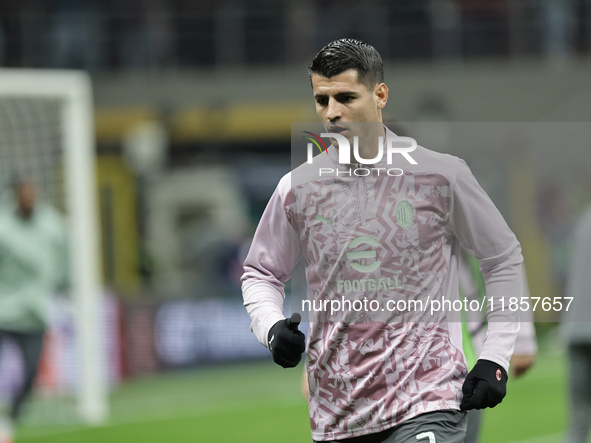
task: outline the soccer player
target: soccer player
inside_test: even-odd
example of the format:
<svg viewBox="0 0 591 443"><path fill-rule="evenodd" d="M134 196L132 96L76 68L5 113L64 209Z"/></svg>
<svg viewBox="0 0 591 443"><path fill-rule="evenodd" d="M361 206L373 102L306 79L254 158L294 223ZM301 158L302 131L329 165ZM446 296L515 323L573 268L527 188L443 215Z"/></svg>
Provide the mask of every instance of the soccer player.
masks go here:
<svg viewBox="0 0 591 443"><path fill-rule="evenodd" d="M24 367L23 382L13 398L9 399L7 417L1 417L0 443L11 442L11 423L19 418L23 403L31 392L41 355L47 319L47 308L50 295L65 282L66 258L65 232L61 217L51 207L37 204L36 186L30 178L20 177L13 180L13 193L15 205L5 209L0 214L0 341L10 337L18 346L22 354Z"/></svg>
<svg viewBox="0 0 591 443"><path fill-rule="evenodd" d="M332 139L332 145L322 154L282 178L263 213L244 264L242 283L244 304L252 320L251 329L262 344L269 348L275 362L284 367L296 367L305 349L305 336L283 315L284 285L298 261L304 259L308 300L331 302L342 300L376 303L384 309L376 312L311 312L306 361L310 391L309 408L313 441L461 443L465 437L467 410L497 406L506 393L507 372L518 328L517 314L497 309L501 302L522 295L521 247L501 215L461 159L419 147L392 159L379 155L380 149L397 138L382 122L382 110L387 104L389 91L383 80L383 62L374 47L354 39L340 39L325 46L314 58L308 69L318 116ZM453 310L422 311L417 303L431 301L431 306L458 299L457 263L460 244L472 251L481 262L489 302L487 336L475 367L469 372L462 349L461 324ZM342 162L351 146L355 155L355 136L359 142L357 150L362 159L375 159L373 167L358 174L359 161ZM399 302L414 302L414 308L400 311L384 308ZM318 171L338 171L334 176L319 176Z"/></svg>

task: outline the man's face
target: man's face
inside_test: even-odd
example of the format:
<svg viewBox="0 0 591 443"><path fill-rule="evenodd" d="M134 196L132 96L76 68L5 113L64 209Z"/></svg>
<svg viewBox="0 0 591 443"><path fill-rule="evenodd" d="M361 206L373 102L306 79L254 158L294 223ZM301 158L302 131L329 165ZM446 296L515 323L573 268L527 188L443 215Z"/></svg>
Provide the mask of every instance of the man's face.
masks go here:
<svg viewBox="0 0 591 443"><path fill-rule="evenodd" d="M372 88L358 81L358 71L351 69L329 78L313 73L311 77L313 91L316 104L316 111L325 128L329 132L338 132L350 139L355 135L361 135L355 125L347 125L347 123L364 122L382 122L382 116L381 111L387 102L388 90L384 83L377 84Z"/></svg>
<svg viewBox="0 0 591 443"><path fill-rule="evenodd" d="M36 194L35 185L30 182L25 182L18 185L15 190L15 196L17 203L19 211L23 217L28 218L31 216L34 210L36 198Z"/></svg>

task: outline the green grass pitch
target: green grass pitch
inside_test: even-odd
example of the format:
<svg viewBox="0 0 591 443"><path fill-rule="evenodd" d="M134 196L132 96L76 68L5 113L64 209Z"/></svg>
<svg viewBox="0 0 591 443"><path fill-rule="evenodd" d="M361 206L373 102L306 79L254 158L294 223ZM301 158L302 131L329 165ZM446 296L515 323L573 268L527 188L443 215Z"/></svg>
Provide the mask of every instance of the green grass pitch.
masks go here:
<svg viewBox="0 0 591 443"><path fill-rule="evenodd" d="M137 441L142 443L229 442L255 443L276 442L311 442L307 405L300 392L301 366L294 370L284 370L269 361L228 365L166 374L125 383L113 393L111 400L111 420L103 426L90 428L71 424L44 424L29 417L18 429L16 443L112 443ZM485 413L482 443L543 443L560 442L566 426L567 412L565 369L565 355L545 352L540 355L534 369L520 380L509 382L508 395L501 405ZM36 408L33 402L31 412Z"/></svg>

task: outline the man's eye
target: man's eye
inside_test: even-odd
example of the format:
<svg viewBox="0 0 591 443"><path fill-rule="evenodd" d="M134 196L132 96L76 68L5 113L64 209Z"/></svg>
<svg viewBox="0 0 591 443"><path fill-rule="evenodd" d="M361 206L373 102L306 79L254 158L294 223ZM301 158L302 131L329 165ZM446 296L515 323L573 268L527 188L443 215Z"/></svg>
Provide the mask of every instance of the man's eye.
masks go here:
<svg viewBox="0 0 591 443"><path fill-rule="evenodd" d="M318 99L316 100L318 104L322 106L326 106L327 104L327 100L325 99Z"/></svg>
<svg viewBox="0 0 591 443"><path fill-rule="evenodd" d="M345 96L340 99L340 102L345 103L347 103L353 100L353 97L349 96Z"/></svg>

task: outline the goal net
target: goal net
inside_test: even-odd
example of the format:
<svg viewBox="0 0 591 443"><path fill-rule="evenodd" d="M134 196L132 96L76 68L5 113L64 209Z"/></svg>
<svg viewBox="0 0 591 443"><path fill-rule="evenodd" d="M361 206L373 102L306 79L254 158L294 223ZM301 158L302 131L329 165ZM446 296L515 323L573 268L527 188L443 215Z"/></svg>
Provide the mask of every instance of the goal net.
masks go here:
<svg viewBox="0 0 591 443"><path fill-rule="evenodd" d="M10 182L15 175L31 177L40 189L41 199L52 205L65 215L67 224L69 263L69 290L75 334L75 347L72 364L75 381L72 395L79 418L88 423L100 423L106 418L107 406L106 379L101 361L98 306L100 290L99 284L98 229L95 188L94 146L92 120L92 92L90 79L85 73L72 71L0 69L0 182L2 186L0 204L7 204L11 197ZM45 389L40 389L51 394L51 385ZM52 346L51 337L46 345Z"/></svg>

